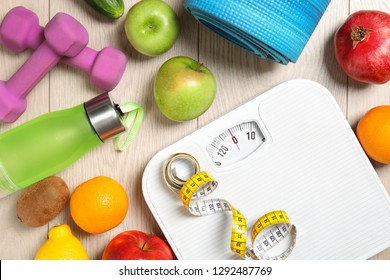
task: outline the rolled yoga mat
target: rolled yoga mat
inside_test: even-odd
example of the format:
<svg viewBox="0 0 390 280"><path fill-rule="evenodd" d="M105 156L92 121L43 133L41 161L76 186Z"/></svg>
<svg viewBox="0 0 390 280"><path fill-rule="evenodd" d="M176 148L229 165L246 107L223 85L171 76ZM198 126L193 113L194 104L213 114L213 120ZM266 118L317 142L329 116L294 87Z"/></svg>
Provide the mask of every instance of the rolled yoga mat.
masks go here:
<svg viewBox="0 0 390 280"><path fill-rule="evenodd" d="M233 43L260 57L269 59L285 65L289 62L296 62L329 4L331 0L185 0L184 7L200 22L209 28Z"/></svg>

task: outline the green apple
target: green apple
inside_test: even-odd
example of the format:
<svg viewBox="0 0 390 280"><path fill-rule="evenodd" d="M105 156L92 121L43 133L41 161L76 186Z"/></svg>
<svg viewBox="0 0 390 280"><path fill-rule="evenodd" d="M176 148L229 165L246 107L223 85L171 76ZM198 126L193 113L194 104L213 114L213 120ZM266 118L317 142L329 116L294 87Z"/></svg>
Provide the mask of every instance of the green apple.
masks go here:
<svg viewBox="0 0 390 280"><path fill-rule="evenodd" d="M175 42L180 32L180 26L178 18L176 14L168 4L161 0L142 0L131 7L126 15L125 24L125 30L128 40L137 51L148 56L157 56L169 50Z"/></svg>
<svg viewBox="0 0 390 280"><path fill-rule="evenodd" d="M191 58L183 56L178 56L170 59L163 64L158 71L154 84L154 97L159 110L168 118L174 121L186 121L194 119L201 115L211 106L216 94L216 81L214 76L209 69L202 64Z"/></svg>

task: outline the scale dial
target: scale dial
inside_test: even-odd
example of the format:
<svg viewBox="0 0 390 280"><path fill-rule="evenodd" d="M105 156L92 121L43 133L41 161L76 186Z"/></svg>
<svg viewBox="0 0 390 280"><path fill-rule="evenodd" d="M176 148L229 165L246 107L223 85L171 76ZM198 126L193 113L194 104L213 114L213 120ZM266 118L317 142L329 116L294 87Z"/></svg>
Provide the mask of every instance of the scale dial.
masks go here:
<svg viewBox="0 0 390 280"><path fill-rule="evenodd" d="M213 140L207 147L207 152L217 167L225 167L246 158L261 146L265 142L265 138L256 121L247 121L249 122L244 122L227 129Z"/></svg>

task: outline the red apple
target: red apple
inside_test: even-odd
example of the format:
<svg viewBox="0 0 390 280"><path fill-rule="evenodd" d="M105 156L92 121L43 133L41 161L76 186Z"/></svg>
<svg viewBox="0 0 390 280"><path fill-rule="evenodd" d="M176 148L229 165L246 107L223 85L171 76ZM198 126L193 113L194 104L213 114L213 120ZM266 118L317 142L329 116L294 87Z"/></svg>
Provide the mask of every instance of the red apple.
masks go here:
<svg viewBox="0 0 390 280"><path fill-rule="evenodd" d="M157 236L148 234L140 231L134 230L130 230L121 233L114 237L109 243L105 249L102 258L104 260L173 260L173 254L170 248L167 243Z"/></svg>

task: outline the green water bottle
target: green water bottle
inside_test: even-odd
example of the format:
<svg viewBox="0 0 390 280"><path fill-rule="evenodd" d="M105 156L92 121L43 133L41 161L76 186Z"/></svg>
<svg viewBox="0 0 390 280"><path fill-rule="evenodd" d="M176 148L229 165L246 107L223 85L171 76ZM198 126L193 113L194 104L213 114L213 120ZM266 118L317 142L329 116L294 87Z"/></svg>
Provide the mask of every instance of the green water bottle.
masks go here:
<svg viewBox="0 0 390 280"><path fill-rule="evenodd" d="M117 148L123 150L130 142L137 132L143 117L143 108L134 103L128 103L123 106L119 106L112 102L109 93L103 93L89 101L69 109L47 113L27 122L0 135L0 198L33 184L64 169L72 164L93 148L101 144L107 139L118 135L122 136L129 128L130 122L133 126L125 142L125 147L121 147L117 138Z"/></svg>

